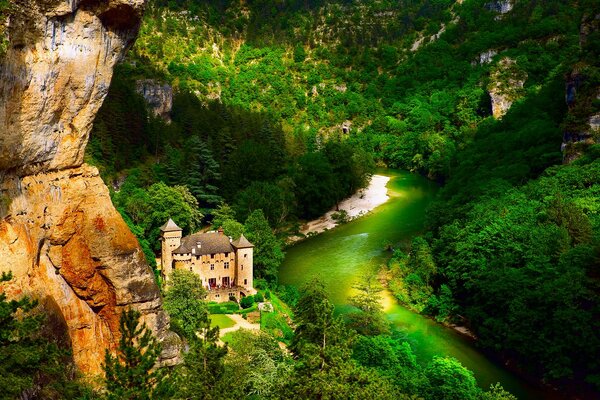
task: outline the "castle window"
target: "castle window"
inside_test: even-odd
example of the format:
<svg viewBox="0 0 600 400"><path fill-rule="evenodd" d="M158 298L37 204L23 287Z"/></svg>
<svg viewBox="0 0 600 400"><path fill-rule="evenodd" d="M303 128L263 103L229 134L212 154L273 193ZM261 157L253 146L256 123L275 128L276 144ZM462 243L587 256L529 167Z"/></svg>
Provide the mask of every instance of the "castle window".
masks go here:
<svg viewBox="0 0 600 400"><path fill-rule="evenodd" d="M211 254L211 259L214 259L215 255L216 254Z"/></svg>
<svg viewBox="0 0 600 400"><path fill-rule="evenodd" d="M244 258L247 258L247 254L244 254Z"/></svg>
<svg viewBox="0 0 600 400"><path fill-rule="evenodd" d="M216 294L215 297L218 298L221 296L218 294Z"/></svg>
<svg viewBox="0 0 600 400"><path fill-rule="evenodd" d="M215 264L211 263L210 266L210 270L214 270L215 268Z"/></svg>
<svg viewBox="0 0 600 400"><path fill-rule="evenodd" d="M225 261L227 262L224 262L224 269L229 269L229 262Z"/></svg>
<svg viewBox="0 0 600 400"><path fill-rule="evenodd" d="M247 279L244 279L244 285L247 285Z"/></svg>
<svg viewBox="0 0 600 400"><path fill-rule="evenodd" d="M226 258L229 257L229 252L226 252L225 255Z"/></svg>

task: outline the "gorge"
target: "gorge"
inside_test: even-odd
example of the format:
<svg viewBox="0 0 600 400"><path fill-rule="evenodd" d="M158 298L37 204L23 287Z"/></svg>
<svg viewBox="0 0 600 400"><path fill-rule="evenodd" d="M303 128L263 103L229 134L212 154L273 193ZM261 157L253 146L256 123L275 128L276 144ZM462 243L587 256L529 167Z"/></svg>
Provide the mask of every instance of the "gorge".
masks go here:
<svg viewBox="0 0 600 400"><path fill-rule="evenodd" d="M543 398L596 399L600 389L600 298L598 266L600 262L600 10L596 1L457 0L0 0L0 389L0 399L61 399L182 398L506 400ZM244 236L252 245L254 293L214 304L196 272L180 264L166 279L161 273L161 226L171 218L184 236L207 231L223 232L233 242ZM208 258L205 266L222 282L245 278ZM221 338L217 324L244 319L260 330L229 332ZM381 292L370 280L376 271L388 290ZM467 329L475 343L446 327ZM380 189L373 197L363 194L370 182ZM346 220L382 204L357 220ZM334 227L312 238L310 233Z"/></svg>

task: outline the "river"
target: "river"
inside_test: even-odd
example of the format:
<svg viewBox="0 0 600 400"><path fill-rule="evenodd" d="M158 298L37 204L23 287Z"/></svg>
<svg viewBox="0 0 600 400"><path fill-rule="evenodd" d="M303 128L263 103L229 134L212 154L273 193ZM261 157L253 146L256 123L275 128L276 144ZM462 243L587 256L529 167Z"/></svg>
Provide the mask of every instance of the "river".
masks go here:
<svg viewBox="0 0 600 400"><path fill-rule="evenodd" d="M390 200L367 215L351 222L298 243L287 249L286 257L280 269L279 283L300 286L312 277L317 275L324 282L332 302L342 310L352 292L352 286L360 277L378 270L387 260L390 254L384 250L387 243L395 244L409 240L423 229L426 208L433 198L437 189L435 184L419 176L400 171L384 170L377 173L392 177L387 186ZM390 294L386 294L384 306L389 319L405 333L407 340L411 343L420 363L427 364L434 355L455 357L466 367L473 371L479 385L487 389L493 383L497 382L520 399L539 399L548 397L548 393L543 392L504 368L501 364L489 359L477 349L473 342L454 331L397 304Z"/></svg>

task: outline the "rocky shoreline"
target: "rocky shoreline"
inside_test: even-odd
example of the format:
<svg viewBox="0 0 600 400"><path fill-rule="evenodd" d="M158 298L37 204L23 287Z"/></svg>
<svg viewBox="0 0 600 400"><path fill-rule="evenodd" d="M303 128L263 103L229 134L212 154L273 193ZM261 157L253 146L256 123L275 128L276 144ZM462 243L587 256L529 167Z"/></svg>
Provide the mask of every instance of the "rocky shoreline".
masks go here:
<svg viewBox="0 0 600 400"><path fill-rule="evenodd" d="M343 211L347 212L347 219L352 220L366 214L389 200L387 193L387 187L390 177L381 175L373 175L367 187L359 190L352 196L340 202L338 206L334 207L320 218L310 221L302 225L299 235L291 236L288 241L292 243L302 240L309 236L321 233L325 231L336 227L339 223L334 218L334 214Z"/></svg>

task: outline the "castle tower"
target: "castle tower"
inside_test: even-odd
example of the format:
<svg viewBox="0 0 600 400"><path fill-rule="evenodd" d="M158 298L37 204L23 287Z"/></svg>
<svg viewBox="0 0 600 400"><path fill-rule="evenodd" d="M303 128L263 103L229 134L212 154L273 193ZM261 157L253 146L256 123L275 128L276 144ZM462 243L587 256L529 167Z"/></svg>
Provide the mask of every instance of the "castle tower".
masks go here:
<svg viewBox="0 0 600 400"><path fill-rule="evenodd" d="M236 256L236 265L237 285L243 287L247 290L247 294L254 294L253 283L253 249L254 245L247 240L243 234L238 239L232 242L232 245L235 250Z"/></svg>
<svg viewBox="0 0 600 400"><path fill-rule="evenodd" d="M171 273L173 269L173 263L172 252L181 245L182 229L176 225L174 221L170 218L164 225L160 227L161 235L161 275L165 281Z"/></svg>

